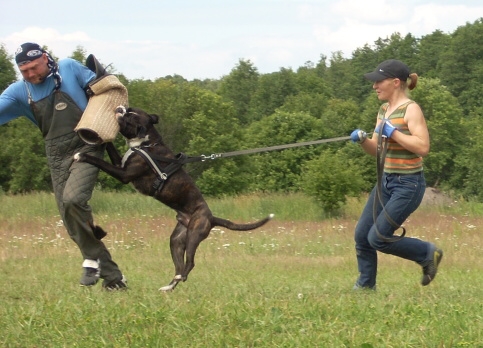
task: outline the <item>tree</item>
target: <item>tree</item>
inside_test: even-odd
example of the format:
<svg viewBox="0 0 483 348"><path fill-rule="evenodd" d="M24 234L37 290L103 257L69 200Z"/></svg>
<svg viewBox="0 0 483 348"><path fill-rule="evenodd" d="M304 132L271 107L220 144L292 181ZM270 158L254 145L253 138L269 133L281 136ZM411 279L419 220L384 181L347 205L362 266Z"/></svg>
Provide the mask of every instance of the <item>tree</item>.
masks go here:
<svg viewBox="0 0 483 348"><path fill-rule="evenodd" d="M353 98L359 102L363 102L372 91L370 82L366 79L365 80L364 74L373 71L378 64L382 61L379 57L379 53L373 50L368 44L359 49L357 49L353 52L351 61L353 61L351 65L355 75L357 78L355 82L353 87L354 93Z"/></svg>
<svg viewBox="0 0 483 348"><path fill-rule="evenodd" d="M185 146L186 153L194 155L208 155L232 151L241 149L241 140L242 136L238 121L235 115L235 110L231 104L223 102L221 98L213 93L206 91L199 94L200 102L200 110L196 112L189 118L185 119L183 123L186 135L190 140ZM250 179L248 173L250 172L246 156L237 156L237 157L208 160L194 164L188 167L192 176L194 176L201 191L208 195L217 196L235 194L245 191Z"/></svg>
<svg viewBox="0 0 483 348"><path fill-rule="evenodd" d="M450 185L447 185L452 188L457 192L462 194L467 199L475 199L480 202L483 200L483 177L481 174L483 170L483 163L480 159L483 151L483 128L481 125L481 109L479 114L462 120L459 126L461 132L466 135L465 144L455 156L454 161L456 170L453 171L451 176L448 181Z"/></svg>
<svg viewBox="0 0 483 348"><path fill-rule="evenodd" d="M74 50L70 57L71 58L76 60L82 64L85 64L87 56L87 52L86 51L82 46L76 46L76 50Z"/></svg>
<svg viewBox="0 0 483 348"><path fill-rule="evenodd" d="M0 91L2 91L8 87L12 83L16 80L16 72L14 66L11 61L12 57L7 52L4 46L0 43Z"/></svg>
<svg viewBox="0 0 483 348"><path fill-rule="evenodd" d="M430 186L437 186L442 182L447 182L451 177L452 173L456 170L454 160L462 145L466 143L465 134L460 126L463 116L463 111L460 107L456 98L452 96L448 89L442 85L439 79L430 79L420 78L417 87L411 93L411 97L420 104L426 119L430 135L431 144L431 149L429 155L424 159L425 175L427 181Z"/></svg>
<svg viewBox="0 0 483 348"><path fill-rule="evenodd" d="M35 191L51 191L51 178L46 159L44 141L38 128L25 118L20 118L10 122L6 128L6 138L13 140L4 142L4 157L7 161L3 164L10 174L9 177L2 178L2 186L4 190L14 193L21 193Z"/></svg>
<svg viewBox="0 0 483 348"><path fill-rule="evenodd" d="M308 195L313 197L326 213L334 213L345 204L348 196L358 196L361 191L360 189L363 185L363 181L357 169L358 165L354 160L347 161L343 156L339 156L331 150L326 150L321 153L319 157L304 164L301 179L301 185L304 192Z"/></svg>
<svg viewBox="0 0 483 348"><path fill-rule="evenodd" d="M249 118L250 122L259 120L266 116L271 115L276 109L284 104L287 97L289 96L296 95L298 91L295 74L291 69L283 68L278 72L263 75L259 78L258 87L253 96L252 96L249 113Z"/></svg>
<svg viewBox="0 0 483 348"><path fill-rule="evenodd" d="M280 192L299 191L299 181L302 164L320 154L321 146L308 146L254 155L250 156L253 167L252 179L250 183L250 190L261 191ZM302 112L292 113L278 111L271 115L251 124L246 130L245 137L248 148L257 148L315 140L324 138L323 127L321 121L310 115Z"/></svg>
<svg viewBox="0 0 483 348"><path fill-rule="evenodd" d="M459 100L464 109L465 115L468 115L475 106L481 105L480 98L471 98L481 91L479 86L483 85L483 77L481 73L483 70L483 62L481 58L483 55L483 48L481 44L483 37L483 19L479 19L472 24L468 23L464 26L457 28L451 35L450 45L441 53L441 70L440 79Z"/></svg>
<svg viewBox="0 0 483 348"><path fill-rule="evenodd" d="M334 52L330 60L330 68L327 73L327 79L332 91L332 96L338 99L342 99L347 100L351 99L356 100L359 96L360 92L358 88L361 82L361 76L355 74L352 65L352 61L343 57L342 52Z"/></svg>
<svg viewBox="0 0 483 348"><path fill-rule="evenodd" d="M352 100L343 100L334 98L329 101L327 108L324 111L320 118L325 130L325 136L330 138L335 137L346 136L350 134L354 129L362 127L361 107Z"/></svg>
<svg viewBox="0 0 483 348"><path fill-rule="evenodd" d="M419 49L418 60L411 65L412 71L416 72L421 76L428 78L436 78L441 75L441 63L442 59L441 56L450 45L451 39L450 34L444 34L441 30L437 30L429 35L423 36L419 42Z"/></svg>
<svg viewBox="0 0 483 348"><path fill-rule="evenodd" d="M4 46L0 44L0 92L7 88L10 84L16 80L16 73L13 65L11 61L12 57L8 54ZM0 150L0 163L3 163L0 167L0 182L1 184L0 191L6 191L9 187L8 183L11 178L11 174L10 165L12 154L4 150ZM0 126L0 138L3 140L2 143L8 142L8 134L9 132L8 125L3 125L5 126Z"/></svg>
<svg viewBox="0 0 483 348"><path fill-rule="evenodd" d="M295 76L296 78L297 89L299 93L306 93L323 96L327 98L332 95L331 91L325 78L326 71L319 66L314 66L314 64L310 62L306 62L304 66L298 69Z"/></svg>
<svg viewBox="0 0 483 348"><path fill-rule="evenodd" d="M385 60L390 59L398 59L404 62L411 67L417 61L419 46L417 38L410 34L408 34L403 38L399 32L395 32L388 37L384 39L380 38L375 41L375 49L378 53L379 63Z"/></svg>
<svg viewBox="0 0 483 348"><path fill-rule="evenodd" d="M257 69L250 60L241 60L240 58L238 65L226 76L222 80L218 92L225 100L233 103L236 113L236 115L242 125L249 124L248 114L249 106L253 95L257 88L259 76Z"/></svg>
<svg viewBox="0 0 483 348"><path fill-rule="evenodd" d="M320 119L326 110L329 103L329 98L325 96L315 93L305 92L301 92L296 95L291 95L286 97L284 104L277 110L282 112L294 113L303 112L308 113L312 116Z"/></svg>

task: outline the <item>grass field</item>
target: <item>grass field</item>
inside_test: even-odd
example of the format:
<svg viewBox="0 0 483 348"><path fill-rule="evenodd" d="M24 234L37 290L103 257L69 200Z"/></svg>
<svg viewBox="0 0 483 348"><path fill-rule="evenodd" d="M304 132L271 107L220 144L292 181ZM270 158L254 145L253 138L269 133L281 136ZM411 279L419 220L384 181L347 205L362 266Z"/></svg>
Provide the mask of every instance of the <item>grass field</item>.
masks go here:
<svg viewBox="0 0 483 348"><path fill-rule="evenodd" d="M451 206L422 206L405 224L408 235L436 242L445 252L438 276L427 288L420 285L421 270L418 264L381 254L377 292L351 290L357 274L353 243L353 229L365 199L350 201L339 218L324 217L308 198L301 196L252 196L209 201L214 214L238 221L250 221L275 212L275 219L261 229L247 233L215 229L199 248L195 267L188 280L169 293L158 292L158 288L167 284L174 274L167 241L174 224L174 214L153 200L137 194L97 193L92 201L97 223L109 232L105 242L128 279L129 291L113 293L102 291L100 284L89 289L78 286L82 260L79 252L59 221L53 197L47 194L0 197L0 347L317 347L483 347L483 238L481 232L483 209L480 203L456 203Z"/></svg>

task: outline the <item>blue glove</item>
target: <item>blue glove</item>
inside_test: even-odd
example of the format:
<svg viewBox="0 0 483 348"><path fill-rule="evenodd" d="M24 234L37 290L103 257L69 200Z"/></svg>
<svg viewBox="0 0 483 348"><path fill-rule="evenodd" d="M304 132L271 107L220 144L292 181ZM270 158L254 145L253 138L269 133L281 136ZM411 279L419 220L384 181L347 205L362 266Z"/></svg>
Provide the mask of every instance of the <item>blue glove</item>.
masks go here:
<svg viewBox="0 0 483 348"><path fill-rule="evenodd" d="M366 140L367 136L366 132L359 129L355 129L351 134L350 137L353 143L362 143Z"/></svg>
<svg viewBox="0 0 483 348"><path fill-rule="evenodd" d="M395 130L398 129L388 120L387 119L384 123L384 126L382 130L382 135L388 138L390 138ZM380 133L380 124L376 127L375 131L376 133Z"/></svg>

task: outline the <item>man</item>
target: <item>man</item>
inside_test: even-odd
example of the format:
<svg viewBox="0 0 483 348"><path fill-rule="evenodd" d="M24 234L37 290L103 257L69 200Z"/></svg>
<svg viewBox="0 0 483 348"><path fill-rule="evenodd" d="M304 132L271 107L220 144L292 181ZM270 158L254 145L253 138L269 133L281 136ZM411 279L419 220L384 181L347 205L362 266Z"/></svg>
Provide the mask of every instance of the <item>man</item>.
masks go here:
<svg viewBox="0 0 483 348"><path fill-rule="evenodd" d="M91 286L96 284L100 278L104 279L102 285L106 290L126 289L127 282L101 239L106 233L94 224L89 201L98 176L98 169L90 164L73 162L73 155L78 152L86 152L102 158L105 146L85 144L78 136L74 129L87 105L88 101L85 91L88 85L96 76L92 71L73 59L63 59L56 63L48 53L35 43L23 43L16 52L15 59L23 79L12 84L0 95L0 125L24 115L40 128L45 141L45 148L52 179L55 196L59 211L69 235L78 246L83 257L83 273L79 283L83 286Z"/></svg>

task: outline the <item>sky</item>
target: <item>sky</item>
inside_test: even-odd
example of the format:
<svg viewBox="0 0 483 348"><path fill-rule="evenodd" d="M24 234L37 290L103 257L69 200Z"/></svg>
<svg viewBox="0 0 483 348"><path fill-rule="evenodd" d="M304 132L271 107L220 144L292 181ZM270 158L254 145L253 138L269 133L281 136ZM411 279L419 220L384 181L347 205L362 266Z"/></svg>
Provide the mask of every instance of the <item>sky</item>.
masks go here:
<svg viewBox="0 0 483 348"><path fill-rule="evenodd" d="M459 27L483 18L483 2L479 0L265 0L111 0L53 1L24 0L20 2L5 0L0 2L1 23L0 28L0 42L12 56L23 42L36 42L42 46L46 45L57 58L69 57L80 45L88 54L93 54L105 65L112 64L116 72L124 74L129 79L154 79L176 74L188 79L218 79L230 73L238 64L240 59L250 60L261 74L275 72L283 68L297 69L309 62L317 63L322 56L330 57L334 52L342 52L344 57L350 58L354 50L367 44L371 47L377 39L390 37L393 33L408 34L420 38L437 30L450 34Z"/></svg>

